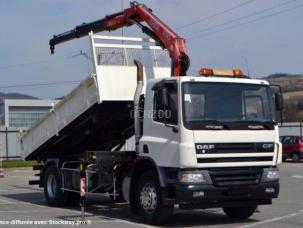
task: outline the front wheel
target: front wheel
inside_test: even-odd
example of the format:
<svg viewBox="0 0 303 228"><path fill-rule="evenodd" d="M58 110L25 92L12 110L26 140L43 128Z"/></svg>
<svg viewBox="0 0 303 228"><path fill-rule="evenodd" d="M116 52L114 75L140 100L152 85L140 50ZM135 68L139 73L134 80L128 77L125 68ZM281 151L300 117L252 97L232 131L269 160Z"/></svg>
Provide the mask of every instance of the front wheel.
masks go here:
<svg viewBox="0 0 303 228"><path fill-rule="evenodd" d="M247 219L251 216L252 216L255 211L257 207L258 206L251 206L249 207L229 207L223 208L223 210L228 217L233 220L243 220Z"/></svg>
<svg viewBox="0 0 303 228"><path fill-rule="evenodd" d="M162 201L161 191L160 186L156 172L152 171L149 171L143 174L142 174L138 181L136 193L136 200L137 206L139 213L146 223L153 224L161 224L168 220L170 216L173 212L174 205L164 205Z"/></svg>

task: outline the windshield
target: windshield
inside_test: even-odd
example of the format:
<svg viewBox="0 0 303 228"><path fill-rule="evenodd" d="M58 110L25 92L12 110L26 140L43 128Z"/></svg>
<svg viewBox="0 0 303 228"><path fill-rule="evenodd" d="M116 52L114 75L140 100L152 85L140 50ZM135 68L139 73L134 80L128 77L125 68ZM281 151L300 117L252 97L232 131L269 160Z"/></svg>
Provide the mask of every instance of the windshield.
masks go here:
<svg viewBox="0 0 303 228"><path fill-rule="evenodd" d="M275 122L276 120L271 91L268 85L245 84L235 83L223 83L203 82L199 83L195 82L185 82L183 85L183 105L184 123L192 123L209 121L232 122Z"/></svg>

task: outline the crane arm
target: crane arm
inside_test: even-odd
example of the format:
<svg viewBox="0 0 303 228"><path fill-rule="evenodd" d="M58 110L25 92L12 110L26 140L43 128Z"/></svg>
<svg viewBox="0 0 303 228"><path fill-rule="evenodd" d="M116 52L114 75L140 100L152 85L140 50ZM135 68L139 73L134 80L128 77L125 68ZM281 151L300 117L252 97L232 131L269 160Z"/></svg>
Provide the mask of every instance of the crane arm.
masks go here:
<svg viewBox="0 0 303 228"><path fill-rule="evenodd" d="M172 61L172 76L185 76L190 63L186 46L185 39L181 37L152 13L152 10L143 5L136 2L131 2L130 7L120 12L107 16L104 18L93 22L87 23L77 26L72 30L54 36L49 42L52 55L54 52L55 45L80 37L87 36L90 31L97 32L116 30L117 29L135 24L140 27L143 32L155 40L158 45L162 46L162 48L166 48ZM145 22L148 26L143 25L142 22Z"/></svg>

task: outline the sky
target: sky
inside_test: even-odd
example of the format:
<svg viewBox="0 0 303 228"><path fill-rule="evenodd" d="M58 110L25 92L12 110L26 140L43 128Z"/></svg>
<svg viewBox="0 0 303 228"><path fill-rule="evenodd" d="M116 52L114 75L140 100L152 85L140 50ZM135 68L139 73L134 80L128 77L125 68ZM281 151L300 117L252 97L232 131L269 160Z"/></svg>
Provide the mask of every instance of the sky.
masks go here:
<svg viewBox="0 0 303 228"><path fill-rule="evenodd" d="M194 73L201 67L228 69L241 68L252 77L256 78L279 72L298 74L303 73L303 63L302 59L303 47L303 32L302 28L303 14L303 0L297 0L164 0L142 0L153 12L180 35L186 39L191 61L190 72ZM55 55L50 55L48 43L50 38L54 35L72 29L79 24L103 18L106 14L111 14L129 6L129 1L112 0L0 0L0 92L18 92L46 99L51 99L64 96L74 88L77 84L88 76L88 63L86 58L78 55L81 50L90 54L88 37L75 40L56 46ZM144 36L137 27L131 27L124 30L125 36ZM109 33L104 31L103 35L121 35L121 30ZM34 84L36 86L25 86Z"/></svg>

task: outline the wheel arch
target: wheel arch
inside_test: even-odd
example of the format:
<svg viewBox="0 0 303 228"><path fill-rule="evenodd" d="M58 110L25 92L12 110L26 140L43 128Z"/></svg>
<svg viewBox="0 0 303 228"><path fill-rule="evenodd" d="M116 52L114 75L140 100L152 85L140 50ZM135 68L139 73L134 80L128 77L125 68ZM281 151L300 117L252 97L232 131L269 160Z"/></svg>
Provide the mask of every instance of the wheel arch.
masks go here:
<svg viewBox="0 0 303 228"><path fill-rule="evenodd" d="M41 171L40 180L40 182L39 187L43 187L44 185L44 178L47 168L52 165L56 166L58 169L60 161L59 159L48 159L44 162L43 167Z"/></svg>
<svg viewBox="0 0 303 228"><path fill-rule="evenodd" d="M130 173L131 180L130 185L130 195L129 195L131 210L133 213L137 213L135 198L136 189L138 180L141 175L142 174L147 171L153 170L157 173L157 177L159 181L161 187L165 187L166 186L165 175L162 169L156 165L156 163L150 158L140 157L135 163L135 164Z"/></svg>

